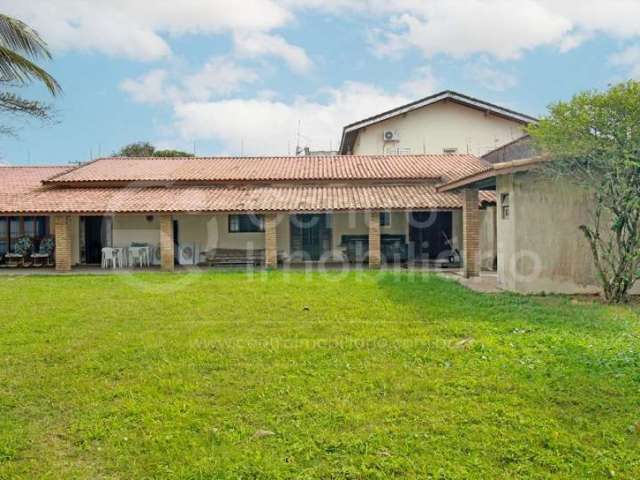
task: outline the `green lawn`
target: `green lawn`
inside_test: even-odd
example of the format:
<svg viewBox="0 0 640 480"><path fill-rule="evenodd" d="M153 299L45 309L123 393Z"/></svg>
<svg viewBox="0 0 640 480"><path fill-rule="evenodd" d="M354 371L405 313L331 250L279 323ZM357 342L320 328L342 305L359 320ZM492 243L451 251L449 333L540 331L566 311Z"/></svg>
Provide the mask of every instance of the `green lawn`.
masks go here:
<svg viewBox="0 0 640 480"><path fill-rule="evenodd" d="M180 478L184 479L257 478L640 478L640 317L634 307L610 307L558 297L530 298L511 295L478 295L437 277L390 273L314 274L272 272L251 277L243 273L225 272L198 275L145 274L133 276L0 277L0 478Z"/></svg>

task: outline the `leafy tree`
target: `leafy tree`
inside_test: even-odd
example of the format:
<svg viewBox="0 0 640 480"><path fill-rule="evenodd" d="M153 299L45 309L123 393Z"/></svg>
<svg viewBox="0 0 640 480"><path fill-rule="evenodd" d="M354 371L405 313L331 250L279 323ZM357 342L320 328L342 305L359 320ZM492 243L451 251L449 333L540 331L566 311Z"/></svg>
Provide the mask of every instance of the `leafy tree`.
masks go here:
<svg viewBox="0 0 640 480"><path fill-rule="evenodd" d="M148 142L136 142L122 147L119 151L114 153L115 156L134 157L193 157L194 155L190 153L178 150L173 150L169 149L163 150L156 150L152 144Z"/></svg>
<svg viewBox="0 0 640 480"><path fill-rule="evenodd" d="M154 152L154 156L157 157L192 157L195 155L194 154L182 151L180 150L167 149L163 150L157 150Z"/></svg>
<svg viewBox="0 0 640 480"><path fill-rule="evenodd" d="M0 91L0 112L10 115L25 115L42 120L51 119L51 108L48 104L38 101L29 100L10 92L6 91L7 88L23 87L35 81L42 83L52 95L56 96L62 92L60 85L52 76L34 62L41 59L50 59L51 55L45 42L36 32L20 20L0 14L0 86L5 86L5 91ZM7 125L0 125L0 133L7 134L14 134L13 128Z"/></svg>
<svg viewBox="0 0 640 480"><path fill-rule="evenodd" d="M122 147L119 151L114 153L115 156L132 157L149 157L153 156L155 151L155 147L148 142L135 142Z"/></svg>
<svg viewBox="0 0 640 480"><path fill-rule="evenodd" d="M628 292L640 276L640 83L631 81L611 87L607 92L590 91L578 94L572 100L552 105L548 116L529 128L537 149L550 157L543 170L547 174L564 182L572 182L593 192L594 204L591 224L579 226L589 243L605 299L612 304L628 300Z"/></svg>

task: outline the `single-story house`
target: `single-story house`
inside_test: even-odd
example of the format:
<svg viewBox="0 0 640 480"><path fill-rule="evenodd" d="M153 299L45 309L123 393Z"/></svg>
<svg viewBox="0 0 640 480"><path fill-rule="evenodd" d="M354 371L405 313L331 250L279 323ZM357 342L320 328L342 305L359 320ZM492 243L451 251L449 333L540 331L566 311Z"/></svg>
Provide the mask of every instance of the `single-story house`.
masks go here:
<svg viewBox="0 0 640 480"><path fill-rule="evenodd" d="M21 236L30 236L36 245L49 235L55 238L55 269L67 272L77 265L100 264L103 248L143 245L153 246L153 260L165 270L174 270L174 263L189 264L241 256L261 259L271 268L283 262L327 262L366 261L375 268L385 261L409 261L445 264L461 261L467 276L477 275L482 267L493 268L496 262L494 193L471 189L460 192L439 192L437 186L492 169L489 163L472 155L441 154L435 155L305 156L295 157L102 158L76 167L0 167L0 255L13 251Z"/></svg>

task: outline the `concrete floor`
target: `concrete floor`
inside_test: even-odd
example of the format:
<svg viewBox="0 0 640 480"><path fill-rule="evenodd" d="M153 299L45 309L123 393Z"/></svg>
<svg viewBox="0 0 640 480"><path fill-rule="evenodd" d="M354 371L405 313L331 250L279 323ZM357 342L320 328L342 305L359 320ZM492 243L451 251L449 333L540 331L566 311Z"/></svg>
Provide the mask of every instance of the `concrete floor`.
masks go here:
<svg viewBox="0 0 640 480"><path fill-rule="evenodd" d="M498 293L502 291L497 284L497 272L482 272L479 277L468 278L468 279L463 276L462 271L457 271L455 272L439 272L438 274L444 278L452 279L464 286L474 291L481 293Z"/></svg>

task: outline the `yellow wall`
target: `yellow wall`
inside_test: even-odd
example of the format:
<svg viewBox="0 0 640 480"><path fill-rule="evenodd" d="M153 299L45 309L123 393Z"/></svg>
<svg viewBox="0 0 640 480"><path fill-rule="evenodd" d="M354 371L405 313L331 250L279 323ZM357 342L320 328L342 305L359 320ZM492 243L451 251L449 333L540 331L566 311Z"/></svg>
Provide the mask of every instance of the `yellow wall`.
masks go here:
<svg viewBox="0 0 640 480"><path fill-rule="evenodd" d="M519 138L523 133L522 124L484 113L480 111L451 102L439 102L405 114L361 129L354 145L354 154L380 154L389 153L386 149L397 147L410 150L406 153L419 154L423 153L442 154L444 148L457 148L459 153L469 153L480 156L499 146ZM398 131L400 138L399 142L383 142L383 132L388 130Z"/></svg>

